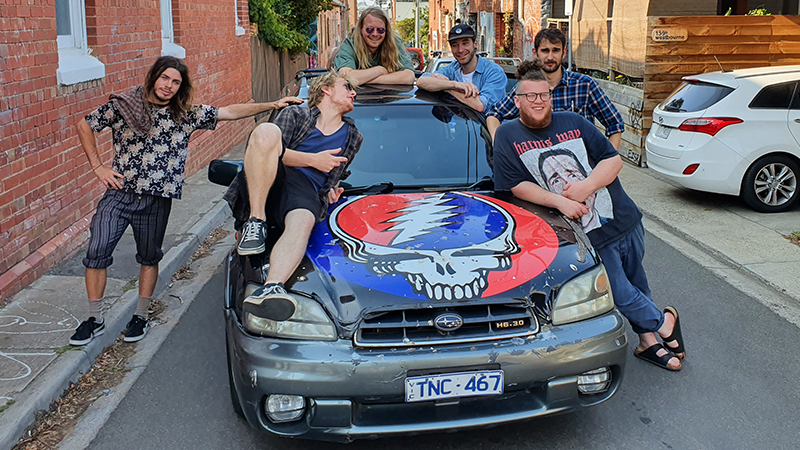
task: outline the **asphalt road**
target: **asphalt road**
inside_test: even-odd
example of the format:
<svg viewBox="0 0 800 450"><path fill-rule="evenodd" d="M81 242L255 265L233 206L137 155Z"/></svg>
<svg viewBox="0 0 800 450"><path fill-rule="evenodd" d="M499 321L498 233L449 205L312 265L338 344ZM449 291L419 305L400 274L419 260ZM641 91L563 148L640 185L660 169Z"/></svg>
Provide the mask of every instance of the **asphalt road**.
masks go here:
<svg viewBox="0 0 800 450"><path fill-rule="evenodd" d="M674 304L680 310L688 351L683 371L671 373L630 357L621 390L608 402L582 412L502 426L490 429L350 443L349 449L371 449L378 445L386 449L539 449L613 448L618 449L664 448L669 449L710 449L797 448L800 437L797 421L800 416L800 365L794 349L800 338L800 330L757 301L745 295L649 234L645 264L658 305ZM270 437L253 430L233 412L229 401L222 314L220 310L223 279L221 267L206 285L132 389L90 445L93 450L130 448L143 449L312 449L344 448L340 445Z"/></svg>

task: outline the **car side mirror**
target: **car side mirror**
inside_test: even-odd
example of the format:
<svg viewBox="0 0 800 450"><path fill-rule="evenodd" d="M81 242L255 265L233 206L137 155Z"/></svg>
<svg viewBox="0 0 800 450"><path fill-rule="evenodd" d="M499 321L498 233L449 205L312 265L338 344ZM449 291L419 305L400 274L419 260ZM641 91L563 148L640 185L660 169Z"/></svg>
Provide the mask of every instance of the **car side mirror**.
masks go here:
<svg viewBox="0 0 800 450"><path fill-rule="evenodd" d="M212 160L209 165L208 172L208 178L210 182L224 186L229 186L240 171L243 170L243 161L217 160Z"/></svg>

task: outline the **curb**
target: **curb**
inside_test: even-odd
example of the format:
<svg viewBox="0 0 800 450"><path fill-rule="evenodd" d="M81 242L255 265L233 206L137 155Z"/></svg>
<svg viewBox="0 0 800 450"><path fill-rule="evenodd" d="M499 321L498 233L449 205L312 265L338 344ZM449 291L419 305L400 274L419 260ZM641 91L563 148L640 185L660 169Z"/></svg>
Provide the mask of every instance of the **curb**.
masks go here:
<svg viewBox="0 0 800 450"><path fill-rule="evenodd" d="M642 204L636 204L646 217L676 236L695 245L704 252L721 262L744 273L744 274L757 280L766 286L800 303L800 295L790 292L743 265L735 261L723 253L672 225L642 206Z"/></svg>
<svg viewBox="0 0 800 450"><path fill-rule="evenodd" d="M69 351L57 357L25 390L31 392L7 409L2 415L3 420L0 424L0 450L11 450L23 435L27 427L35 421L36 412L49 409L51 403L60 398L64 391L93 365L96 358L106 347L112 344L123 331L129 319L134 313L138 297L138 290L132 290L125 293L117 304L106 313L106 332L93 340L79 351ZM198 221L187 233L191 238L169 249L159 265L159 277L153 297L159 297L171 280L172 275L185 265L210 232L224 223L230 213L227 203L217 199L215 206L204 215Z"/></svg>

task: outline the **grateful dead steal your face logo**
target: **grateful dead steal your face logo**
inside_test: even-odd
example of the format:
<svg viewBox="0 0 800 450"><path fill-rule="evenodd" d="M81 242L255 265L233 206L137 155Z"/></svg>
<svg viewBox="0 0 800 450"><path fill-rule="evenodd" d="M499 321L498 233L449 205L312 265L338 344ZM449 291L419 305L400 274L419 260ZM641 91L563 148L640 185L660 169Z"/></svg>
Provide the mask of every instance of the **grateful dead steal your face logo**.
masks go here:
<svg viewBox="0 0 800 450"><path fill-rule="evenodd" d="M552 228L536 215L508 203L476 194L451 192L447 193L374 195L353 197L334 207L327 221L317 226L309 242L308 255L318 267L329 272L331 276L394 295L437 301L461 300L492 296L517 287L541 273L554 259L558 249L558 240Z"/></svg>

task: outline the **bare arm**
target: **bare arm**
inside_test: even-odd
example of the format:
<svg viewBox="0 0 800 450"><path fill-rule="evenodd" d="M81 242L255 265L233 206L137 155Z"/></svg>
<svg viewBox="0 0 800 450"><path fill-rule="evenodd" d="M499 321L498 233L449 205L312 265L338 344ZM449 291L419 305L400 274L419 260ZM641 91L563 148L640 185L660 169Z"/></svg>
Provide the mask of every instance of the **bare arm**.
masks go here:
<svg viewBox="0 0 800 450"><path fill-rule="evenodd" d="M453 90L448 90L448 92L461 102L479 112L484 112L484 107L483 103L480 98L481 97L475 96L469 97L465 94L459 91Z"/></svg>
<svg viewBox="0 0 800 450"><path fill-rule="evenodd" d="M235 120L243 118L250 117L263 112L282 108L292 104L299 104L304 101L296 97L285 97L275 102L240 104L235 104L219 108L218 121L224 121Z"/></svg>
<svg viewBox="0 0 800 450"><path fill-rule="evenodd" d="M486 119L488 129L492 138L492 140L494 140L496 132L501 123L495 116L487 116Z"/></svg>
<svg viewBox="0 0 800 450"><path fill-rule="evenodd" d="M622 133L617 133L610 135L608 138L609 141L616 150L619 151L620 146L622 137Z"/></svg>
<svg viewBox="0 0 800 450"><path fill-rule="evenodd" d="M527 181L523 181L511 189L512 193L518 198L536 204L557 209L565 216L571 219L576 220L590 211L585 204L561 196L544 189L534 183Z"/></svg>
<svg viewBox="0 0 800 450"><path fill-rule="evenodd" d="M568 183L563 189L562 196L578 202L584 202L594 192L608 185L614 181L623 167L621 156L617 155L603 160L597 164L588 177L581 181Z"/></svg>
<svg viewBox="0 0 800 450"><path fill-rule="evenodd" d="M399 71L380 76L372 80L371 83L378 84L392 84L409 85L413 85L415 81L415 75L413 71L409 69L404 69Z"/></svg>
<svg viewBox="0 0 800 450"><path fill-rule="evenodd" d="M96 136L86 120L82 119L77 126L79 139L86 155L95 174L104 186L113 189L121 189L123 184L118 180L124 177L112 169L104 166L99 156L97 148Z"/></svg>
<svg viewBox="0 0 800 450"><path fill-rule="evenodd" d="M376 66L368 69L359 70L348 67L343 67L338 71L339 75L353 78L360 84L372 83L378 77L388 74L388 71L382 66Z"/></svg>
<svg viewBox="0 0 800 450"><path fill-rule="evenodd" d="M465 94L466 97L475 97L479 95L478 87L471 83L459 82L447 78L443 76L436 76L439 74L432 74L434 75L420 77L416 82L418 87L433 92L438 91L459 92Z"/></svg>
<svg viewBox="0 0 800 450"><path fill-rule="evenodd" d="M314 153L310 153L302 152L290 149L286 149L282 161L285 166L292 167L311 167L328 174L332 169L346 162L347 158L335 155L340 153L342 149L338 148Z"/></svg>

